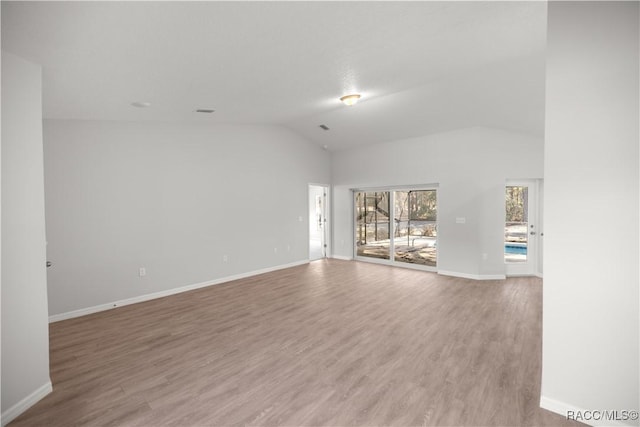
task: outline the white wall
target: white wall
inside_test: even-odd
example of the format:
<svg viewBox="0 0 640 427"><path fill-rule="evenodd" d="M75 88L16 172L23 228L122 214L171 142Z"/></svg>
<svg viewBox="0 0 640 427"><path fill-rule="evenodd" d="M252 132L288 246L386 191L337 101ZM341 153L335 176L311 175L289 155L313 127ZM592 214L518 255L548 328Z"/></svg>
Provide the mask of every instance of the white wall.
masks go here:
<svg viewBox="0 0 640 427"><path fill-rule="evenodd" d="M329 156L327 152L281 127L76 121L46 120L45 125L45 175L49 258L55 263L49 272L49 311L53 315L281 265L308 260L308 183L329 181ZM139 277L139 267L146 267L147 276Z"/></svg>
<svg viewBox="0 0 640 427"><path fill-rule="evenodd" d="M401 185L438 184L438 270L481 278L505 274L503 258L504 232L504 189L506 179L542 178L543 169L543 143L541 138L494 129L472 128L415 138L333 153L332 158L333 177L334 255L350 258L353 254L353 221L351 189L381 186ZM466 224L455 223L458 217L466 218Z"/></svg>
<svg viewBox="0 0 640 427"><path fill-rule="evenodd" d="M562 413L569 409L581 408L591 410L639 410L639 318L638 230L639 178L639 11L637 2L549 2L546 108L545 174L545 281L544 285L542 406ZM607 421L592 422L588 424L611 425ZM637 421L626 424L638 425Z"/></svg>
<svg viewBox="0 0 640 427"><path fill-rule="evenodd" d="M1 176L2 212L1 261L2 265L1 280L2 301L1 312L2 369L1 390L2 425L5 424L50 391L46 268L42 131L41 76L41 67L2 51L2 131Z"/></svg>

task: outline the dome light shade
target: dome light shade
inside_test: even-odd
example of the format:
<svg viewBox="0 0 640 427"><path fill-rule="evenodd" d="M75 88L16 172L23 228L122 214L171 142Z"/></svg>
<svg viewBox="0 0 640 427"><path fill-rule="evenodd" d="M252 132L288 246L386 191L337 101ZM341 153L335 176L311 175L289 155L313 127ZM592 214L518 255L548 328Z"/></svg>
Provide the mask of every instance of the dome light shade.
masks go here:
<svg viewBox="0 0 640 427"><path fill-rule="evenodd" d="M350 106L356 104L361 96L360 94L349 94L351 95L346 95L340 98L340 102L341 100L345 105Z"/></svg>

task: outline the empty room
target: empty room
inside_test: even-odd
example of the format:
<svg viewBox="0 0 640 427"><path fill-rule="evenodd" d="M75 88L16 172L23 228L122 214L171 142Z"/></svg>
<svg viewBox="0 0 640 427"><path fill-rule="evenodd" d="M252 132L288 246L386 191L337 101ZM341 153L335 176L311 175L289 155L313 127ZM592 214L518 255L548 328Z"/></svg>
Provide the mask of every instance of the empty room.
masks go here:
<svg viewBox="0 0 640 427"><path fill-rule="evenodd" d="M640 403L640 107L640 3L636 1L445 1L381 2L284 1L116 2L2 1L1 174L1 421L8 426L637 426Z"/></svg>

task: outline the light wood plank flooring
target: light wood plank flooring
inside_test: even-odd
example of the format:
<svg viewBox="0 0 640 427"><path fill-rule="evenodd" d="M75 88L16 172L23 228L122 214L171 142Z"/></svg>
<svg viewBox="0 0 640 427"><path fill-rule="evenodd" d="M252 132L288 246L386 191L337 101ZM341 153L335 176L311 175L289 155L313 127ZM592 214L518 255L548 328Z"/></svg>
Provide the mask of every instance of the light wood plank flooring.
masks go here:
<svg viewBox="0 0 640 427"><path fill-rule="evenodd" d="M317 426L392 425L397 426L580 425L539 408L541 360L541 315L542 281L533 277L479 282L405 269L347 261L321 260L310 264L52 324L50 328L52 393L17 419L10 426L71 426L75 425L162 426L256 425Z"/></svg>

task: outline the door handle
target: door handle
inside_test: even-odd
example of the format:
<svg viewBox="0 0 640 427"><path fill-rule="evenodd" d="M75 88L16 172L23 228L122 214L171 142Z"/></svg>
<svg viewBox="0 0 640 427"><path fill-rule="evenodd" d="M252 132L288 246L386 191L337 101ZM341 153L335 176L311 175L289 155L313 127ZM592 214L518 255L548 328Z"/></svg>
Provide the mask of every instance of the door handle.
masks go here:
<svg viewBox="0 0 640 427"><path fill-rule="evenodd" d="M52 266L52 262L50 261L46 261L46 267L48 268Z"/></svg>

